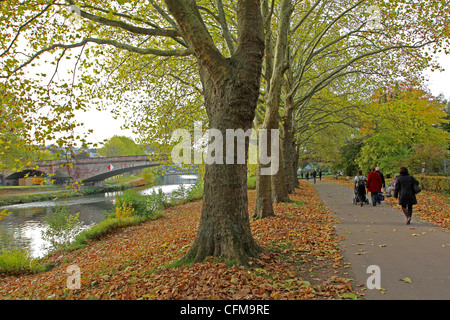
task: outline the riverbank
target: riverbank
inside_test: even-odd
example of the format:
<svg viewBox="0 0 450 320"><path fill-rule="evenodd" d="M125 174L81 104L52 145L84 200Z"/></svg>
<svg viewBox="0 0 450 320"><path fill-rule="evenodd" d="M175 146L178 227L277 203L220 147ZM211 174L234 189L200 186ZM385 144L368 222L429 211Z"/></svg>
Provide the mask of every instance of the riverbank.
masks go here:
<svg viewBox="0 0 450 320"><path fill-rule="evenodd" d="M176 267L171 266L186 254L196 235L202 204L200 200L165 209L162 218L119 230L89 244L85 247L71 252L58 252L46 258L46 262L56 264L52 270L37 274L17 276L3 276L0 282L0 299L157 299L225 299L254 299L357 299L357 294L351 286L347 273L347 266L338 248L339 239L334 235L333 214L321 202L313 186L305 181L300 181L300 187L292 197L293 203L274 204L275 216L261 220L250 220L253 237L264 250L256 257L251 259L249 269L218 258L211 258L204 262ZM68 266L77 266L81 272L80 289L67 289ZM253 213L256 197L256 190L249 190L249 215Z"/></svg>
<svg viewBox="0 0 450 320"><path fill-rule="evenodd" d="M70 187L46 186L16 187L0 187L0 206L7 206L17 204L27 203L68 198L78 197L87 195L98 194L109 192L120 191L135 187L152 186L143 179L136 179L134 180L103 187L97 187L83 186L77 189Z"/></svg>

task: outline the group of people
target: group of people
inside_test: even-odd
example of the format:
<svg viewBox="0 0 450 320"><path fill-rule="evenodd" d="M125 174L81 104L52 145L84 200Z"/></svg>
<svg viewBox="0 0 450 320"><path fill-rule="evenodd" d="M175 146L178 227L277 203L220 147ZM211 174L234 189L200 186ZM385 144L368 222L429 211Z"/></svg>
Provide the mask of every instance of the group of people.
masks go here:
<svg viewBox="0 0 450 320"><path fill-rule="evenodd" d="M316 179L318 176L320 181L322 177L322 171L320 170L317 172L315 168L311 173L311 177L313 178L315 184L316 183ZM310 176L309 172L306 172L305 177L308 181ZM301 178L303 178L303 172L301 172Z"/></svg>
<svg viewBox="0 0 450 320"><path fill-rule="evenodd" d="M398 176L397 173L386 189L385 178L378 167L372 167L370 172L366 178L363 174L362 170L358 170L358 175L354 178L355 186L355 191L361 204L362 204L366 197L366 190L371 193L371 199L373 207L380 204L384 197L383 190L385 190L387 196L391 196L393 190L394 194L394 197L399 199L399 203L402 207L403 212L406 218L406 223L410 224L412 213L413 205L417 204L416 191L414 185L418 186L419 182L411 175L409 173L406 167L401 167Z"/></svg>

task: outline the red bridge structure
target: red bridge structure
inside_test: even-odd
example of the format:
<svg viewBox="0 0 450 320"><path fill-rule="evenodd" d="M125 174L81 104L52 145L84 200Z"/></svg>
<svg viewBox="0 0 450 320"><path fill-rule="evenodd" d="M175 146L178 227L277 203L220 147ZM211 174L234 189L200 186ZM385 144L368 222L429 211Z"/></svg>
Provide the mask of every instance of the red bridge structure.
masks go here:
<svg viewBox="0 0 450 320"><path fill-rule="evenodd" d="M97 158L48 160L38 161L32 166L26 167L21 172L5 171L1 172L3 177L2 182L4 184L17 185L20 178L31 177L50 177L63 176L69 178L73 181L79 181L86 185L103 185L105 179L128 172L149 167L159 166L167 160L167 156L161 156L156 159L152 159L147 155L139 155L137 156L101 157Z"/></svg>

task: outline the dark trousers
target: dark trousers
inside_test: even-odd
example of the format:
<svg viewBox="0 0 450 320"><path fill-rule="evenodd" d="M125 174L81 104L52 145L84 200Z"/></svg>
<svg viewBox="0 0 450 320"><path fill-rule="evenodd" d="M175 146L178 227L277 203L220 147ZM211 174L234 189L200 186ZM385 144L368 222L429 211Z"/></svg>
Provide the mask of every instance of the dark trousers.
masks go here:
<svg viewBox="0 0 450 320"><path fill-rule="evenodd" d="M373 206L375 206L378 201L378 192L371 192L371 198Z"/></svg>

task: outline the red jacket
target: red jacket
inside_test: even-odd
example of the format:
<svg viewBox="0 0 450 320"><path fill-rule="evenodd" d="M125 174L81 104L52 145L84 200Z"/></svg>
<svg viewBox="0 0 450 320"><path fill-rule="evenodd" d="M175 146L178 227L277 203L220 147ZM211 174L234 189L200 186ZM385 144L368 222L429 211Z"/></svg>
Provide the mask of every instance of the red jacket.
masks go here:
<svg viewBox="0 0 450 320"><path fill-rule="evenodd" d="M376 172L371 172L368 174L367 181L367 190L370 192L381 192L382 184L381 176Z"/></svg>

